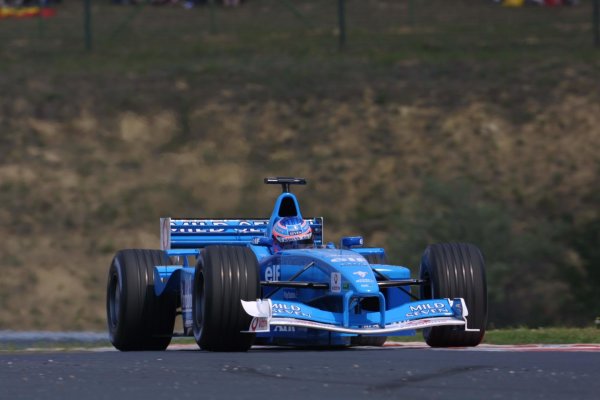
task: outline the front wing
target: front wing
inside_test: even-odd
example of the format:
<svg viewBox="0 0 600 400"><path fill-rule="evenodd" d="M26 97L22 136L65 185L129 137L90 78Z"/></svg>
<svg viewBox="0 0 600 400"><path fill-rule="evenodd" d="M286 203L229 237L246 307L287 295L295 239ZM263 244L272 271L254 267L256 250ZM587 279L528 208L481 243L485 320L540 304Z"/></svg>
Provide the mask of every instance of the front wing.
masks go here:
<svg viewBox="0 0 600 400"><path fill-rule="evenodd" d="M350 318L347 314L330 312L314 308L301 303L285 301L274 301L270 299L253 301L242 301L243 309L253 318L247 332L257 333L270 331L270 326L281 326L302 327L349 334L372 335L389 335L401 331L426 328L438 326L463 326L466 331L479 331L467 328L467 320L468 312L464 299L459 298L453 299L434 299L408 303L384 312L372 312Z"/></svg>

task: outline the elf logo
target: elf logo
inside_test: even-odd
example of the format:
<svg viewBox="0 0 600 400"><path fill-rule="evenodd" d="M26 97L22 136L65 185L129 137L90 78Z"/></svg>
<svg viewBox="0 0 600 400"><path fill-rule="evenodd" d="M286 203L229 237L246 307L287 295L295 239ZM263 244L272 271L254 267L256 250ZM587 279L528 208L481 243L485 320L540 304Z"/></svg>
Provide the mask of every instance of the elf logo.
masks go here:
<svg viewBox="0 0 600 400"><path fill-rule="evenodd" d="M281 274L280 269L280 265L274 264L276 265L270 265L265 268L265 280L268 281L280 281Z"/></svg>

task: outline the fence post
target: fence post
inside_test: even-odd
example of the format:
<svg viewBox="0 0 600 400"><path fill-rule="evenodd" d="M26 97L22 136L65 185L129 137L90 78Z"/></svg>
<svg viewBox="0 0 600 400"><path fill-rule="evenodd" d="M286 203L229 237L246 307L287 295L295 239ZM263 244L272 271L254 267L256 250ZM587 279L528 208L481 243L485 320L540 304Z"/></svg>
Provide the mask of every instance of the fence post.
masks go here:
<svg viewBox="0 0 600 400"><path fill-rule="evenodd" d="M338 11L339 33L339 50L343 50L345 46L346 39L345 16L345 0L339 0L338 3Z"/></svg>
<svg viewBox="0 0 600 400"><path fill-rule="evenodd" d="M594 39L594 43L595 47L600 48L600 0L594 0L593 3L593 23Z"/></svg>
<svg viewBox="0 0 600 400"><path fill-rule="evenodd" d="M85 47L86 51L92 51L92 44L91 11L91 0L84 0L84 35Z"/></svg>

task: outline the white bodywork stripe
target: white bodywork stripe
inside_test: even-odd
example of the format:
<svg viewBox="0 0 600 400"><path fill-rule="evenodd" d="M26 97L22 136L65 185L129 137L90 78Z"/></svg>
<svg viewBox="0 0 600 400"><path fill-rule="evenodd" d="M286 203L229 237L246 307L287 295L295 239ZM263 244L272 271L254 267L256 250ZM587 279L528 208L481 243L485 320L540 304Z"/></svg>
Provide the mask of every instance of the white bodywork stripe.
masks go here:
<svg viewBox="0 0 600 400"><path fill-rule="evenodd" d="M347 328L340 326L323 323L292 318L272 318L269 325L276 326L288 326L303 327L323 330L343 333L366 334L386 334L406 330L419 329L436 326L464 326L466 321L456 319L452 317L438 317L438 318L414 320L401 322L388 325L384 328Z"/></svg>

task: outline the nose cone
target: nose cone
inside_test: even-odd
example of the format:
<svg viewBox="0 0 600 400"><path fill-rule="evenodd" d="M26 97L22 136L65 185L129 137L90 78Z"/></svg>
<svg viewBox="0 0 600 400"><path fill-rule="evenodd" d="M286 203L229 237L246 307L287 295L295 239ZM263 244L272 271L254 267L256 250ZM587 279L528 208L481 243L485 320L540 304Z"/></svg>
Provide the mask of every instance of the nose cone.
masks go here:
<svg viewBox="0 0 600 400"><path fill-rule="evenodd" d="M343 277L344 284L348 284L350 289L356 293L370 294L379 292L379 288L373 271L366 259L361 255L353 251L333 249L324 249L319 252L319 258L330 266L331 270L335 272L339 272Z"/></svg>
<svg viewBox="0 0 600 400"><path fill-rule="evenodd" d="M372 270L369 266L353 266L351 267L346 267L341 270L343 275L350 283L353 288L353 291L357 293L375 293L380 291L374 274Z"/></svg>

